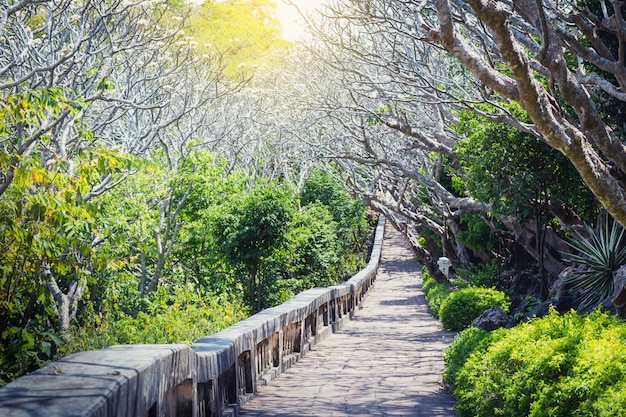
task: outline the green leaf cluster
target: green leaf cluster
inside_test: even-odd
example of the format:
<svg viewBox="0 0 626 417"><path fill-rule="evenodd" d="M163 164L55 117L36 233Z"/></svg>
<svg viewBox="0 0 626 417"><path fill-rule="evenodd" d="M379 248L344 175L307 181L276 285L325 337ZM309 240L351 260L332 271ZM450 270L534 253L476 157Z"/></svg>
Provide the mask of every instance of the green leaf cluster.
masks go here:
<svg viewBox="0 0 626 417"><path fill-rule="evenodd" d="M145 300L143 309L134 315L119 311L111 311L96 323L73 328L71 340L63 346L60 353L65 354L81 351L103 348L116 344L164 344L179 343L190 344L203 336L217 332L248 316L248 309L235 299L222 294L216 294L189 283L174 286L170 288L161 287Z"/></svg>
<svg viewBox="0 0 626 417"><path fill-rule="evenodd" d="M303 207L296 214L293 225L289 233L290 242L288 255L292 266L290 272L296 276L307 276L307 284L300 289L305 289L317 286L325 286L337 283L336 277L340 275L339 266L341 258L341 250L337 223L334 219L329 207L318 202L313 202Z"/></svg>
<svg viewBox="0 0 626 417"><path fill-rule="evenodd" d="M247 304L256 311L275 305L308 288L337 284L355 273L365 264L368 236L371 226L366 220L363 204L350 198L328 174L318 171L311 175L300 196L284 184L261 182L253 183L251 188L227 199L214 211L210 220L210 233L214 238L215 245L227 265L240 273L235 273L235 279L243 290Z"/></svg>
<svg viewBox="0 0 626 417"><path fill-rule="evenodd" d="M489 332L476 327L469 327L456 335L453 341L446 350L444 357L444 373L443 375L444 381L453 391L456 387L455 382L458 374L465 364L472 353L476 351L481 351L480 345L483 340L488 338Z"/></svg>
<svg viewBox="0 0 626 417"><path fill-rule="evenodd" d="M349 247L354 251L358 251L362 249L363 245L362 237L365 230L373 225L367 223L364 206L362 202L351 197L337 182L330 174L319 169L313 169L306 183L301 196L301 204L306 205L311 203L318 202L322 204L328 208L334 220L337 224L339 237L343 246Z"/></svg>
<svg viewBox="0 0 626 417"><path fill-rule="evenodd" d="M457 132L465 138L456 145L456 151L464 168L468 175L468 179L455 181L459 195L466 192L480 200L491 204L494 213L516 216L521 223L534 217L541 204L548 202L561 202L583 218L592 218L595 214L595 199L565 156L534 137L504 124L492 122L471 112L461 112ZM512 112L521 112L513 106ZM518 116L524 121L523 114Z"/></svg>
<svg viewBox="0 0 626 417"><path fill-rule="evenodd" d="M467 327L475 318L491 307L497 305L508 311L509 302L504 293L494 290L496 279L496 265L482 265L476 267L474 272L466 270L459 270L456 278L450 282L438 282L429 274L426 268L422 268L422 287L428 307L432 314L443 322L442 315L446 316L446 321L452 327L444 327L456 330L460 330ZM452 301L447 300L455 293ZM446 305L447 312L442 308Z"/></svg>
<svg viewBox="0 0 626 417"><path fill-rule="evenodd" d="M459 242L475 252L484 253L490 253L496 246L497 242L497 238L493 230L489 227L480 214L476 213L465 213L460 216L459 225L461 229L457 236Z"/></svg>
<svg viewBox="0 0 626 417"><path fill-rule="evenodd" d="M59 344L53 336L55 330L46 323L57 323L57 314L46 289L47 273L53 274L56 281L63 289L94 282L93 267L106 262L92 246L92 242L99 229L97 205L84 201L85 194L91 189L91 184L104 175L115 176L122 167L133 163L131 158L102 148L78 153L71 160L52 156L44 167L35 157L21 157L17 166L13 166L14 176L10 185L0 197L0 246L3 255L0 260L0 360L6 373L17 374L35 369L54 357Z"/></svg>
<svg viewBox="0 0 626 417"><path fill-rule="evenodd" d="M444 328L452 330L462 330L470 326L472 321L478 317L484 312L492 307L497 306L508 312L510 301L504 293L493 288L467 287L451 292L441 304L439 311L439 317Z"/></svg>
<svg viewBox="0 0 626 417"><path fill-rule="evenodd" d="M18 125L37 127L41 127L46 122L56 117L62 112L66 110L73 114L86 107L84 100L77 98L73 98L76 94L70 90L59 88L43 88L39 89L29 89L14 95L3 97L0 101L0 116L1 124L0 134L7 134L10 127L14 128Z"/></svg>
<svg viewBox="0 0 626 417"><path fill-rule="evenodd" d="M441 305L451 292L451 287L449 283L438 282L430 275L425 267L422 268L422 288L425 295L425 299L432 315L439 318Z"/></svg>
<svg viewBox="0 0 626 417"><path fill-rule="evenodd" d="M232 198L219 216L214 219L214 228L219 235L221 251L229 262L243 264L251 274L259 270L262 260L269 256L274 249L282 245L295 209L295 196L285 187L278 184L257 184L247 193Z"/></svg>
<svg viewBox="0 0 626 417"><path fill-rule="evenodd" d="M512 329L500 329L487 335L471 328L458 335L445 357L446 374L457 400L457 412L459 416L504 416L511 417L596 416L605 417L626 414L626 328L623 322L612 316L596 311L588 316L580 316L573 312L562 315L552 311L547 317L519 325Z"/></svg>
<svg viewBox="0 0 626 417"><path fill-rule="evenodd" d="M498 286L498 270L496 263L488 264L472 265L472 270L465 270L461 269L457 271L457 278L455 283L460 281L460 278L471 286L487 288L493 288Z"/></svg>

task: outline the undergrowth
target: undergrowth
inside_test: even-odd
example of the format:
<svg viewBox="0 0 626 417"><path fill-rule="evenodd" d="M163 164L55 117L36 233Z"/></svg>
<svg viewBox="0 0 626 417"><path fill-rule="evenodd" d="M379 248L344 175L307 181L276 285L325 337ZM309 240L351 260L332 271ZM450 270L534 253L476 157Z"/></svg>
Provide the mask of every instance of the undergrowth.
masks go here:
<svg viewBox="0 0 626 417"><path fill-rule="evenodd" d="M605 417L626 415L626 325L615 317L596 311L586 316L581 316L572 311L562 316L553 310L548 316L521 324L511 329L500 329L488 334L472 328L460 333L447 351L445 357L445 379L452 389L457 401L457 412L459 417L488 417L496 416L519 417L551 417L584 416Z"/></svg>

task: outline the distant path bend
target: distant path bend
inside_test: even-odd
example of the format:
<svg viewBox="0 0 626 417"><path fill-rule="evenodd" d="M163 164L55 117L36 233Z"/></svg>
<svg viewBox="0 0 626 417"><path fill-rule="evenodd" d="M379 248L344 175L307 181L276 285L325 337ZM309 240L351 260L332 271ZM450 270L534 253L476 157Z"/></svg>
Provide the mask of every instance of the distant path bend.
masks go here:
<svg viewBox="0 0 626 417"><path fill-rule="evenodd" d="M429 312L422 293L420 267L406 239L387 223L382 253L382 261L376 282L364 303L364 308L357 311L353 320L347 322L342 330L315 346L295 365L266 386L260 387L258 395L249 400L240 413L241 417L289 417L312 416L327 417L392 416L455 417L454 400L442 386L443 352L454 337L454 333L445 331Z"/></svg>

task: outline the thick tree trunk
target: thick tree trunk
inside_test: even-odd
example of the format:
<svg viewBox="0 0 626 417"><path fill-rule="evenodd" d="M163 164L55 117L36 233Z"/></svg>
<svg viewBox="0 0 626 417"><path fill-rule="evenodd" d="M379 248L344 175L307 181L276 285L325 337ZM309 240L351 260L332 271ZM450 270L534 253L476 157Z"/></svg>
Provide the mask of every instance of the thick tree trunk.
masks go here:
<svg viewBox="0 0 626 417"><path fill-rule="evenodd" d="M522 7L525 15L535 19L542 26L544 48L538 58L549 71L565 100L577 114L580 124L576 124L539 82L530 64L530 60L523 48L516 40L509 21L510 12L503 3L486 0L467 0L480 20L491 30L500 55L510 71L510 78L497 71L477 54L456 33L448 0L436 0L440 29L432 31L431 36L440 41L443 46L485 84L504 97L520 103L547 144L560 151L571 161L585 183L611 215L626 228L626 193L619 180L611 172L610 165L600 156L599 151L622 170L626 170L626 149L623 144L603 121L592 99L568 68L562 52L562 43L549 24L542 17L534 2L517 2L515 7Z"/></svg>

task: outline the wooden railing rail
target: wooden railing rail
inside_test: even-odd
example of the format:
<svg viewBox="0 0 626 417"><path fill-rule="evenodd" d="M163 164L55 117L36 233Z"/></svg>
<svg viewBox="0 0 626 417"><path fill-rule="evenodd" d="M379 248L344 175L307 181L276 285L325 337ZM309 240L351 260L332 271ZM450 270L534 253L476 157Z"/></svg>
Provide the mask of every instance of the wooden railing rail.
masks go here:
<svg viewBox="0 0 626 417"><path fill-rule="evenodd" d="M184 345L121 345L95 351L87 351L71 355L12 382L0 390L0 416L92 417L210 417L237 416L242 403L257 391L258 386L267 383L298 361L311 347L342 327L344 321L351 318L375 280L381 251L385 220L381 215L377 227L372 252L367 267L343 284L325 288L315 288L301 293L279 306L267 309L220 332L197 340L191 347Z"/></svg>

